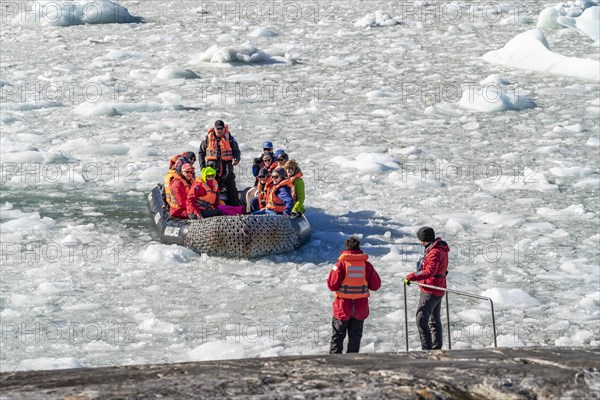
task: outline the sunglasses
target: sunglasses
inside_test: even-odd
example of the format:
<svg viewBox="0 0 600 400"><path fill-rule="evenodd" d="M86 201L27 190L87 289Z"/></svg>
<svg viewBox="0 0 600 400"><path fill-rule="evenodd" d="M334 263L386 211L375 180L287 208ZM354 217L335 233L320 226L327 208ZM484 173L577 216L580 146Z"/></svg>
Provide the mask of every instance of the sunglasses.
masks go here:
<svg viewBox="0 0 600 400"><path fill-rule="evenodd" d="M187 170L183 172L186 174L190 174L195 172L192 170Z"/></svg>
<svg viewBox="0 0 600 400"><path fill-rule="evenodd" d="M271 162L272 160L272 158L263 158L263 161L266 161Z"/></svg>

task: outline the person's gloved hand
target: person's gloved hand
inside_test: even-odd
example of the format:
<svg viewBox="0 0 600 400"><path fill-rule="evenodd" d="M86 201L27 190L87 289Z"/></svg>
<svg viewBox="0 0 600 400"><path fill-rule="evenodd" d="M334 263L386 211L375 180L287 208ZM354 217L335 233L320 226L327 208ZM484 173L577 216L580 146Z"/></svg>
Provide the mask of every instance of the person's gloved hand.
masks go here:
<svg viewBox="0 0 600 400"><path fill-rule="evenodd" d="M410 286L411 282L411 281L405 278L404 280L404 284L408 286Z"/></svg>
<svg viewBox="0 0 600 400"><path fill-rule="evenodd" d="M260 165L262 161L262 158L258 157L259 158L254 158L253 163L255 165Z"/></svg>
<svg viewBox="0 0 600 400"><path fill-rule="evenodd" d="M191 219L197 219L197 217L195 213L191 213L193 214L188 214L188 218Z"/></svg>

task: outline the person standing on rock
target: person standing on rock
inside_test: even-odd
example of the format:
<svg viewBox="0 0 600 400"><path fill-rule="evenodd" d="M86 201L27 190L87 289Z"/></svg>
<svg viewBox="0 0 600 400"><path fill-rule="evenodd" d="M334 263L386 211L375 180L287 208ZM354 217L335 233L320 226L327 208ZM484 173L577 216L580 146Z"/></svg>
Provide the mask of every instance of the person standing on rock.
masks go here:
<svg viewBox="0 0 600 400"><path fill-rule="evenodd" d="M408 285L413 281L420 281L428 285L446 288L446 278L448 266L448 258L449 246L440 237L436 238L434 230L429 227L422 227L417 231L417 236L424 248L424 256L417 265L417 271L407 275L404 282ZM443 331L441 319L441 304L445 291L420 287L420 298L416 316L416 321L420 336L422 350L442 349L443 341Z"/></svg>
<svg viewBox="0 0 600 400"><path fill-rule="evenodd" d="M364 321L369 315L368 297L370 296L370 291L377 291L381 286L381 280L373 265L368 261L368 255L363 253L360 248L360 242L356 237L352 236L345 241L345 249L330 272L327 281L328 289L336 293L333 304L332 335L329 354L342 353L343 349L343 343L347 333L349 337L347 349L347 353L358 353L362 336Z"/></svg>
<svg viewBox="0 0 600 400"><path fill-rule="evenodd" d="M201 143L199 151L199 158L200 168L211 167L217 171L217 180L220 188L225 188L227 196L226 204L233 206L240 206L233 168L240 162L241 153L237 141L230 133L227 125L221 120L217 120L214 124L213 128L209 129L207 136Z"/></svg>

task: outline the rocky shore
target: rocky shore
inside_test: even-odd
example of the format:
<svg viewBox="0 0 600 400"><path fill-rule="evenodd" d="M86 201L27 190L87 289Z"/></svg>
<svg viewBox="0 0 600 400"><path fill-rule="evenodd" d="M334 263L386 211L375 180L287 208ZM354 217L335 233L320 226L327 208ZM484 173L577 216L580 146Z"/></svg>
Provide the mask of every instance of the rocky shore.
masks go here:
<svg viewBox="0 0 600 400"><path fill-rule="evenodd" d="M153 365L145 365L42 371L7 372L0 374L0 399L78 399L213 399L217 398L238 399L322 399L327 398L350 399L600 399L600 348L563 348L541 347L537 348L510 348L400 353L374 353L368 354L299 356Z"/></svg>

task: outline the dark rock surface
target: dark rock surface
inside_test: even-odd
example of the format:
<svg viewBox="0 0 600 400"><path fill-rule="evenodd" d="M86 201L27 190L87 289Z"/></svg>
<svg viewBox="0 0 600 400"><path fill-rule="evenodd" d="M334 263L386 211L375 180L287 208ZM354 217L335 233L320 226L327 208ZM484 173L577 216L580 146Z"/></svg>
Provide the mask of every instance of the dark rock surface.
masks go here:
<svg viewBox="0 0 600 400"><path fill-rule="evenodd" d="M345 355L299 356L221 361L43 371L8 372L0 374L0 399L168 399L213 399L217 398L238 399L318 399L325 398L348 399L600 399L600 348L537 348L462 350L402 353L380 353Z"/></svg>

